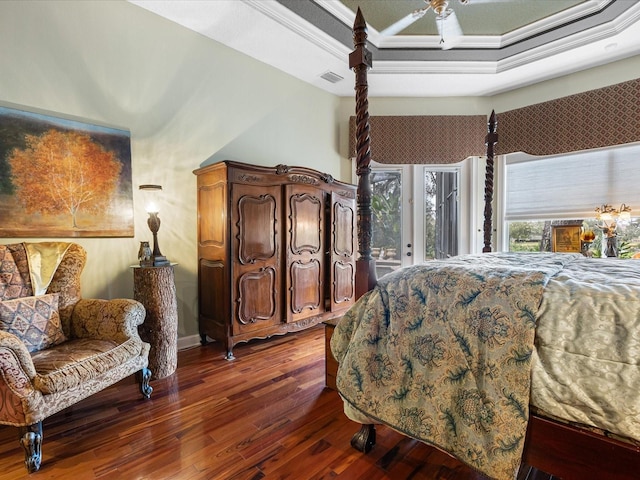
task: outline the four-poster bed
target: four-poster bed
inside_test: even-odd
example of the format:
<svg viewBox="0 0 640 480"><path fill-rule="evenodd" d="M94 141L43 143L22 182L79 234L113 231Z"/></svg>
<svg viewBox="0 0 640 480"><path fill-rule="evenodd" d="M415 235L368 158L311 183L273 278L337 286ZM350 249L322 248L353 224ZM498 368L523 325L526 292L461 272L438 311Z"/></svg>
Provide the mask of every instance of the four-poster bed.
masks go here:
<svg viewBox="0 0 640 480"><path fill-rule="evenodd" d="M375 263L371 255L371 197L369 179L371 154L370 150L367 73L372 64L370 54L366 48L366 23L359 9L354 24L354 51L348 59L356 79L356 155L358 183L359 256L356 274L356 294L374 306L359 303L345 316L332 340L332 348L343 372L338 374L338 389L345 400L345 413L363 425L354 436L351 445L365 453L375 445L375 423L384 423L406 434L444 448L454 444L454 455L480 471L491 472L483 463L489 460L500 462L514 451L518 454L516 460L508 460L496 476L509 479L509 468L521 462L564 479L631 479L640 476L640 440L639 436L622 439L612 438L603 431L578 427L523 406L522 397L529 395L529 381L523 382L522 371L512 367L516 363L529 364L529 356L522 352L532 345L537 305L551 309L552 300L540 301L543 290L553 284L557 295L564 282L581 282L581 272L599 267L583 267L576 256L549 255L531 269L528 260L491 253L494 148L498 140L496 114L491 114L485 139L487 159L485 189L483 255L460 259L442 277L434 265L427 273L405 269L392 280L376 281ZM491 354L496 363L507 354L499 349L506 347L523 354L512 362L504 362L496 372L515 381L494 387L494 397L482 390L480 404L488 407L482 421L470 417L466 411L459 412L458 419L469 420L468 428L454 421L451 411L457 407L441 403L436 415L422 409L410 399L418 385L424 395L439 395L441 385L415 381L418 364L427 365L433 370L441 369L440 384L457 383L452 367L447 369L446 361L458 354L444 344L449 333L464 351L469 365L490 365ZM418 358L396 357L396 364L378 350L364 351L349 357L346 352L351 346L347 340L358 336L356 329L365 324L373 324L375 329L362 333L361 344L399 344L427 321L412 305L410 298L416 297L446 317L446 328L415 338L413 353ZM485 301L477 311L494 313L497 307L492 302L503 292L500 319L505 319L511 308L513 317L529 316L521 328L501 324L503 336L480 346L467 344L468 338L461 333L468 325L460 314L460 325L456 325L456 309L463 312L468 302ZM451 279L470 271L473 279L460 276L459 284L469 285L478 280L472 294L456 292ZM404 411L389 413L403 419L395 424L385 419L393 402L404 405ZM391 377L411 376L411 388L390 383ZM393 323L404 321L396 318L393 309L402 309L405 317L412 317L395 331ZM511 399L512 411L488 408L501 401ZM421 288L428 283L432 291L448 291L449 297L439 298ZM625 269L620 261L616 275L634 275L633 268ZM365 372L372 378L370 392L364 378ZM454 395L470 394L471 390L452 390ZM525 420L511 430L518 420L506 419L511 415ZM491 298L487 285L493 285L497 293ZM368 356L368 362L358 364L357 357ZM462 410L474 402L458 402ZM503 432L491 432L501 422ZM589 291L598 291L598 285L589 284ZM516 336L519 343L511 344L510 336ZM564 276L562 281L554 278L560 271ZM638 327L632 319L626 328ZM384 391L387 384L392 385L386 397ZM452 308L437 307L439 301ZM473 442L486 442L482 449ZM479 271L475 269L474 263L483 265ZM527 387L520 392L519 386L524 383ZM481 358L473 360L472 351ZM365 397L359 405L356 397ZM514 435L499 437L506 432ZM640 282L632 288L640 289ZM382 300L371 301L376 296Z"/></svg>

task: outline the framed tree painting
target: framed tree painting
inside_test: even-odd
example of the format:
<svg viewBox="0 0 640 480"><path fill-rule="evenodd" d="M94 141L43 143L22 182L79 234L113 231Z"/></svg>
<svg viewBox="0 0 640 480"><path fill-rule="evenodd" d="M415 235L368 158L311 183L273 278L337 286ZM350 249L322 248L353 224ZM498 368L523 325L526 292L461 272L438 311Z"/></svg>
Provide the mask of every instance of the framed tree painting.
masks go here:
<svg viewBox="0 0 640 480"><path fill-rule="evenodd" d="M130 135L129 131L49 115L0 106L0 237L130 237L134 235Z"/></svg>

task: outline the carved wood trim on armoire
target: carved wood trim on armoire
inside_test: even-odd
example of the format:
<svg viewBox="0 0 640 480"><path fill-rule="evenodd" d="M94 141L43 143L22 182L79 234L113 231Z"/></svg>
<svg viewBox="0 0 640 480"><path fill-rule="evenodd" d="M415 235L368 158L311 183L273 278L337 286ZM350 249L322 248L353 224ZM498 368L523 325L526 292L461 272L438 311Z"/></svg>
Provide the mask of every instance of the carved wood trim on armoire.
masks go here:
<svg viewBox="0 0 640 480"><path fill-rule="evenodd" d="M233 348L237 343L301 330L341 315L355 302L355 266L357 242L356 186L334 180L331 176L309 168L288 166L264 167L229 161L224 161L195 170L198 192L198 285L199 331L203 345L210 338L225 343L227 360L233 359Z"/></svg>

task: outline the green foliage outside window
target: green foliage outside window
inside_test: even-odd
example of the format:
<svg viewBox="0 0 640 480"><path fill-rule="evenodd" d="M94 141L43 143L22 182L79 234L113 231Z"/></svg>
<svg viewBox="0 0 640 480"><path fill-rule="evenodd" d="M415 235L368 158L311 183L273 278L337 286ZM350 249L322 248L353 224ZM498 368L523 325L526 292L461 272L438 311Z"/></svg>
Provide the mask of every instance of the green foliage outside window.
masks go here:
<svg viewBox="0 0 640 480"><path fill-rule="evenodd" d="M372 174L372 199L371 203L373 227L372 243L372 247L393 248L400 250L401 226L401 190L400 175L393 172L382 172Z"/></svg>
<svg viewBox="0 0 640 480"><path fill-rule="evenodd" d="M509 240L509 251L516 252L538 252L544 250L543 240L545 221L520 221L520 222L508 222ZM635 254L640 252L640 218L633 218L628 224L620 227L617 238L618 252L618 258L630 258ZM596 234L596 238L591 244L589 249L594 257L602 257L602 230L598 227L599 222L595 219L585 219L582 226L592 229Z"/></svg>

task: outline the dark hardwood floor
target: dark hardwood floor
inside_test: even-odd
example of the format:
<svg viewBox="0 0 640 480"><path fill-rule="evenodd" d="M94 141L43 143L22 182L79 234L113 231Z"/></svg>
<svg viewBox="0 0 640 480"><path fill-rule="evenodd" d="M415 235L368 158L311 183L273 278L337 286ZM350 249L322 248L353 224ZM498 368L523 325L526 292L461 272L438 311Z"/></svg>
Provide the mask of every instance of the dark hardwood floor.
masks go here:
<svg viewBox="0 0 640 480"><path fill-rule="evenodd" d="M234 351L237 358L231 362L224 360L222 346L215 343L178 352L178 371L170 377L152 382L154 391L150 400L143 400L132 377L44 421L43 463L40 471L30 475L26 474L23 451L18 442L17 428L0 426L0 480L22 478L45 479L263 479L367 479L465 480L482 478L449 456L420 442L411 440L385 427L377 427L377 445L365 456L350 447L350 438L358 428L343 415L341 402L336 392L324 387L324 331L322 325L306 331L235 346ZM519 480L541 480L551 477L527 470L519 474Z"/></svg>

